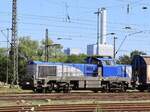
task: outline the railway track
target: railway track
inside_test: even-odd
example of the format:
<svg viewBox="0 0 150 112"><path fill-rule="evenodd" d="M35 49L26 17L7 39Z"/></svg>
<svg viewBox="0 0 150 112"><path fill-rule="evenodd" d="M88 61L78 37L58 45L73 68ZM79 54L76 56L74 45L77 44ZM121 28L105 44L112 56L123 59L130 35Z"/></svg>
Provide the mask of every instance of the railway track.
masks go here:
<svg viewBox="0 0 150 112"><path fill-rule="evenodd" d="M112 103L105 102L90 104L69 104L51 105L32 105L14 106L10 106L0 107L0 112L33 112L31 111L40 112L82 112L96 112L96 110L102 111L107 112L125 112L129 111L134 112L136 111L141 112L141 111L145 112L145 111L149 112L150 110L150 102L149 103L142 103L139 101L144 100L150 100L150 93L66 93L44 94L31 94L27 93L29 94L0 94L0 101L5 101L32 100L43 100L48 99L61 101L59 100L82 100L80 99L86 100L90 100L92 99L100 101L110 101L114 102ZM129 102L123 103L117 103L112 101L127 101ZM129 103L132 101L137 101L135 102Z"/></svg>
<svg viewBox="0 0 150 112"><path fill-rule="evenodd" d="M82 112L80 111L85 112L102 112L100 111L109 112L126 112L124 111L133 112L141 112L141 111L145 112L146 111L150 111L150 103L141 103L143 104L135 103L131 103L127 104L121 103L118 104L110 103L108 104L98 104L100 105L92 104L83 104L77 105L79 104L74 105L70 104L72 105L47 105L37 106L39 105L31 106L14 106L4 107L0 107L0 112L28 112L26 111L31 112L33 111L38 112Z"/></svg>
<svg viewBox="0 0 150 112"><path fill-rule="evenodd" d="M150 93L64 93L66 94L62 93L57 93L59 94L0 94L0 100L43 100L47 99L56 100L73 100L71 99L75 100L80 99L80 100L95 99L103 101L111 101L126 100L130 101L134 100L138 101L137 100L141 101L139 100L150 100Z"/></svg>

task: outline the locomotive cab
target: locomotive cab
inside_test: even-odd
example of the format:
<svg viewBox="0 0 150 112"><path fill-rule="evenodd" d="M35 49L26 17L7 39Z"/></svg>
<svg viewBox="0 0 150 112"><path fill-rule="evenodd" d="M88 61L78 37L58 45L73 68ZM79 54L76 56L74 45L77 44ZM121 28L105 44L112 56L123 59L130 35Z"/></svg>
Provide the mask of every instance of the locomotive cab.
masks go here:
<svg viewBox="0 0 150 112"><path fill-rule="evenodd" d="M98 76L100 77L101 81L102 90L109 91L113 90L111 89L118 90L116 89L121 90L125 91L128 88L130 81L132 70L131 66L127 65L118 65L114 62L116 61L110 57L90 57L87 59L87 63L96 63L98 66Z"/></svg>

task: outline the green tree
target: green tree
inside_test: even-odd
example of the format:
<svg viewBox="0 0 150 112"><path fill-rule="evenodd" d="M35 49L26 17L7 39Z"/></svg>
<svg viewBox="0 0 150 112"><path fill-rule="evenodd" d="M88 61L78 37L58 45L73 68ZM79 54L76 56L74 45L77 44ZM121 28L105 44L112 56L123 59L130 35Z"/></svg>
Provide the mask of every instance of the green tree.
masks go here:
<svg viewBox="0 0 150 112"><path fill-rule="evenodd" d="M81 55L72 55L68 56L67 60L64 62L69 63L85 63L84 59L88 56L84 54L79 54Z"/></svg>
<svg viewBox="0 0 150 112"><path fill-rule="evenodd" d="M33 59L33 60L38 58L37 52L38 54L39 45L38 41L33 40L32 41L30 37L22 37L20 38L19 39L19 45L18 50L19 48L19 56L23 57L27 60Z"/></svg>
<svg viewBox="0 0 150 112"><path fill-rule="evenodd" d="M118 64L130 64L131 62L130 56L127 55L123 55L122 57L121 55L117 61Z"/></svg>
<svg viewBox="0 0 150 112"><path fill-rule="evenodd" d="M136 50L135 50L131 52L129 56L127 55L120 56L118 60L117 59L117 63L122 64L131 64L131 62L134 56L137 55L145 55L147 54L142 51Z"/></svg>
<svg viewBox="0 0 150 112"><path fill-rule="evenodd" d="M61 60L62 56L64 56L64 53L62 51L63 46L59 44L54 44L54 43L49 37L48 39L48 43L47 41L48 47L48 51L49 61L53 61L56 62L65 60L66 59L62 59ZM42 55L43 59L45 58L45 48L46 42L44 38L41 42L41 46L40 47L42 51L44 51ZM66 58L65 56L64 58Z"/></svg>
<svg viewBox="0 0 150 112"><path fill-rule="evenodd" d="M8 72L8 81L11 82L12 80L12 71L11 62L9 58L8 57L8 49L4 48L0 48L0 81L5 82L6 82L6 75Z"/></svg>
<svg viewBox="0 0 150 112"><path fill-rule="evenodd" d="M131 61L135 55L146 55L146 53L142 51L136 50L135 50L131 52L130 55Z"/></svg>
<svg viewBox="0 0 150 112"><path fill-rule="evenodd" d="M6 72L7 58L5 56L0 53L0 81L1 81L5 82L6 80Z"/></svg>
<svg viewBox="0 0 150 112"><path fill-rule="evenodd" d="M32 60L37 60L44 61L44 52L45 48L44 41L39 42L35 40L33 40L29 37L28 36L24 36L19 38L19 42L18 51L19 51L18 56L18 60L19 72L18 70L19 77L19 81L26 80L24 79L29 78L26 75L26 69L27 61ZM0 48L0 77L0 81L6 82L6 73L7 75L6 69L7 61L9 64L8 63L9 70L9 82L10 84L13 78L13 68L11 63L11 59L9 58L7 58L7 49L5 48ZM66 59L66 58L61 51L62 47L63 46L57 46L54 48L50 48L49 54L50 53L51 53L56 57L52 57L53 61L60 61L64 62ZM49 39L48 42L48 44L53 44L53 41Z"/></svg>

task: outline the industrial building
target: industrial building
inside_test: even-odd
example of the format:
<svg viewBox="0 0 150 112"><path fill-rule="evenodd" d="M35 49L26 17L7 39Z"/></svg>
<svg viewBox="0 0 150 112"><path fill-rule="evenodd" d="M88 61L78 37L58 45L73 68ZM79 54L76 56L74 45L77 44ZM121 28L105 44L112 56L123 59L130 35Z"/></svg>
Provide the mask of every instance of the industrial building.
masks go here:
<svg viewBox="0 0 150 112"><path fill-rule="evenodd" d="M104 56L109 56L113 57L113 46L108 44L99 44L99 55ZM97 55L97 45L95 44L90 44L92 45L87 45L87 55L91 56L96 55Z"/></svg>
<svg viewBox="0 0 150 112"><path fill-rule="evenodd" d="M98 9L98 12L94 13L98 15L97 22L98 20L97 35L97 44L91 44L87 45L87 55L91 56L96 55L105 56L109 56L113 57L114 49L112 45L108 44L107 45L106 39L107 41L107 35L109 35L109 33L107 33L107 10L104 8L100 8L102 9Z"/></svg>
<svg viewBox="0 0 150 112"><path fill-rule="evenodd" d="M80 49L74 48L68 48L64 50L64 53L69 56L75 54L73 55L77 55L81 54L81 53Z"/></svg>

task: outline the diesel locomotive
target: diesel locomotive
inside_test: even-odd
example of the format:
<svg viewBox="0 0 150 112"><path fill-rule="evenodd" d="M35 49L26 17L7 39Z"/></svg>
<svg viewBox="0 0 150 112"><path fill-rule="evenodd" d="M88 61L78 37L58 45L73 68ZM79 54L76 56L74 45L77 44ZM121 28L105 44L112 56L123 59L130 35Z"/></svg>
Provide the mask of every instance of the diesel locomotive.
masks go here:
<svg viewBox="0 0 150 112"><path fill-rule="evenodd" d="M114 59L113 59L109 57L102 57L104 58L98 57L88 57L86 60L85 58L86 64L66 63L43 62L37 61L31 61L28 63L27 70L28 75L32 77L33 81L33 90L36 92L64 92L68 92L71 90L90 90L94 92L102 91L103 92L118 91L125 91L132 85L130 85L132 74L132 66L130 65L119 65L115 63Z"/></svg>

